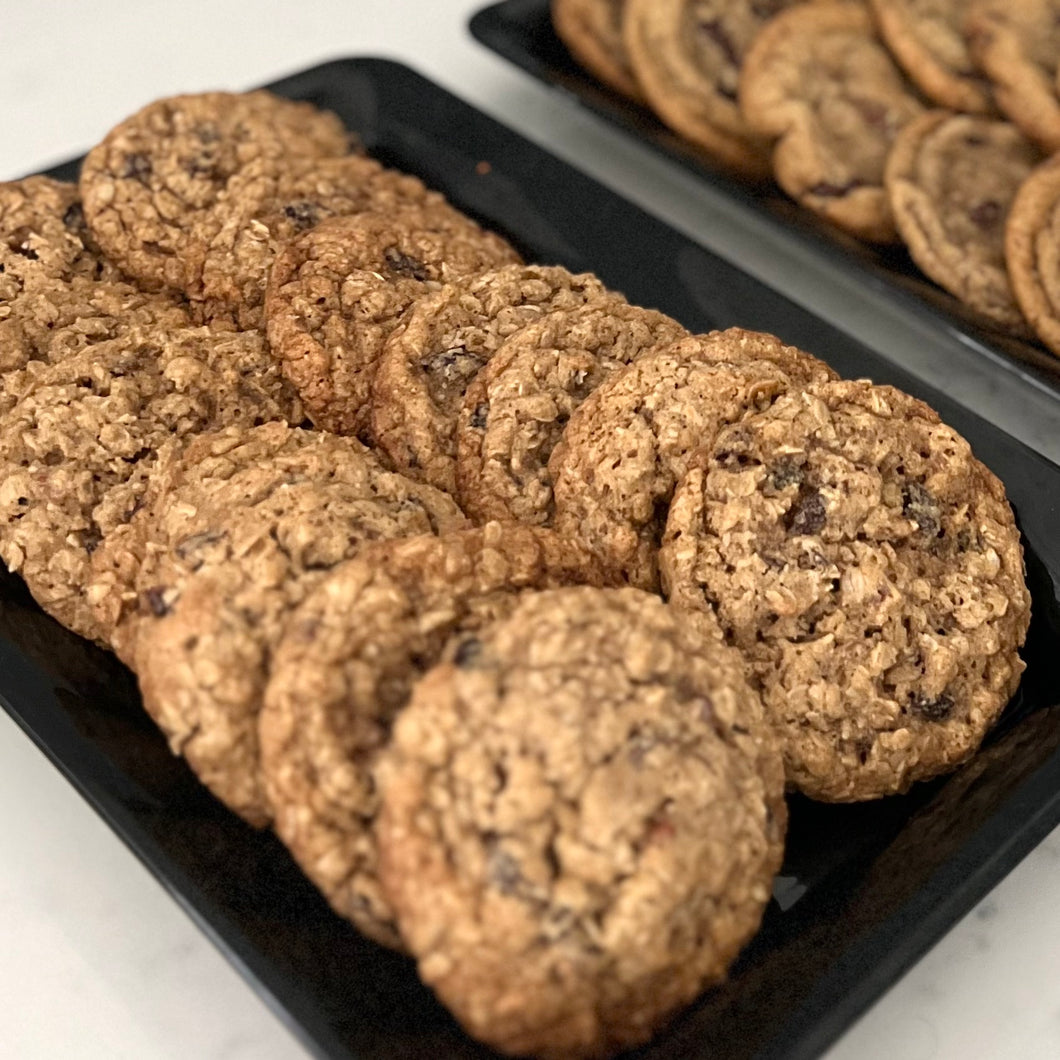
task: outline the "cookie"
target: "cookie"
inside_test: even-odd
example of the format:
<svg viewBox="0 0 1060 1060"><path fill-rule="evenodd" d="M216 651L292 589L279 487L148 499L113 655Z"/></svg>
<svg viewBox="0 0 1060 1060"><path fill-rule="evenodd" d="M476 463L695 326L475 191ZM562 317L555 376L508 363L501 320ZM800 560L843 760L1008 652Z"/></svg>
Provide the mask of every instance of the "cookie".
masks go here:
<svg viewBox="0 0 1060 1060"><path fill-rule="evenodd" d="M622 21L626 0L551 0L551 17L553 27L578 62L606 84L623 95L637 101L641 100L641 92L630 66L630 62L622 37Z"/></svg>
<svg viewBox="0 0 1060 1060"><path fill-rule="evenodd" d="M838 378L819 360L766 334L732 329L691 337L643 355L613 375L574 412L549 461L555 508L552 524L558 532L577 540L611 570L622 573L629 584L652 591L658 588L656 557L674 487L687 471L699 450L710 445L721 428L765 407L788 389Z"/></svg>
<svg viewBox="0 0 1060 1060"><path fill-rule="evenodd" d="M797 202L840 228L860 238L880 242L896 242L897 235L883 183L885 160L897 132L924 110L876 34L872 18L864 3L845 0L823 0L796 6L770 21L749 49L741 75L739 94L741 109L750 126L760 134L779 138L773 150L774 176L781 187Z"/></svg>
<svg viewBox="0 0 1060 1060"><path fill-rule="evenodd" d="M106 534L131 518L160 448L200 432L231 424L301 418L301 410L259 334L218 335L204 328L173 331L134 331L75 353L36 374L31 389L0 422L0 559L25 579L35 598L48 613L79 634L104 642L105 638L84 595L92 555Z"/></svg>
<svg viewBox="0 0 1060 1060"><path fill-rule="evenodd" d="M456 421L466 388L507 337L550 312L603 301L620 302L622 296L608 292L601 282L589 274L573 275L561 267L510 265L456 282L417 300L386 344L374 377L371 402L371 436L397 470L455 494Z"/></svg>
<svg viewBox="0 0 1060 1060"><path fill-rule="evenodd" d="M451 661L436 667L417 685L379 765L382 810L377 831L383 884L422 978L475 1037L506 1053L558 1058L606 1056L642 1042L702 990L718 982L758 925L782 857L786 818L781 761L737 654L724 646L705 615L681 615L646 592L577 588L525 595L510 616L463 640Z"/></svg>
<svg viewBox="0 0 1060 1060"><path fill-rule="evenodd" d="M1019 187L1042 157L1036 147L1010 122L933 110L905 127L896 137L885 171L885 182L896 225L913 259L926 275L990 321L1016 333L1029 333L1010 284L1003 251L1006 216Z"/></svg>
<svg viewBox="0 0 1060 1060"><path fill-rule="evenodd" d="M783 395L767 410L722 431L700 468L691 470L675 492L659 559L664 589L674 605L715 612L729 641L743 652L784 748L788 782L815 799L852 802L892 794L952 769L971 756L1014 692L1024 666L1018 653L1027 632L1030 598L1024 582L1020 537L1000 482L973 456L967 443L927 406L899 391L861 381L838 381Z"/></svg>
<svg viewBox="0 0 1060 1060"><path fill-rule="evenodd" d="M290 158L339 156L347 153L349 138L338 118L307 103L287 101L263 90L244 94L217 92L178 96L153 102L118 125L85 157L79 185L88 226L104 251L131 276L154 287L165 285L201 298L203 259L222 222L216 207L233 177L250 164L266 160L281 169Z"/></svg>
<svg viewBox="0 0 1060 1060"><path fill-rule="evenodd" d="M676 341L688 332L667 315L629 304L588 306L568 311L557 311L520 330L505 342L466 391L457 426L457 493L464 510L475 520L512 520L531 525L548 525L554 512L548 461L572 412L612 373L649 349Z"/></svg>
<svg viewBox="0 0 1060 1060"><path fill-rule="evenodd" d="M1004 0L970 0L964 27L972 57L991 82L996 103L1004 114L1048 154L1060 149L1060 96L1056 79L1060 70L1060 4L1055 0L1020 0L1019 4Z"/></svg>
<svg viewBox="0 0 1060 1060"><path fill-rule="evenodd" d="M751 128L740 112L737 94L739 74L745 54L762 27L771 17L799 0L628 0L624 24L624 38L636 76L652 109L669 127L724 165L751 179L765 179L771 175L769 141Z"/></svg>
<svg viewBox="0 0 1060 1060"><path fill-rule="evenodd" d="M1005 233L1005 259L1013 291L1022 313L1043 343L1054 353L1060 355L1060 163L1053 157L1036 168L1018 190L1010 208Z"/></svg>
<svg viewBox="0 0 1060 1060"><path fill-rule="evenodd" d="M379 803L374 780L374 763L388 740L391 723L406 701L416 680L439 658L450 637L476 628L508 610L518 591L583 581L600 584L592 563L574 547L546 531L491 524L480 530L376 545L329 574L293 617L274 655L259 729L266 789L275 813L274 827L302 867L337 911L369 936L391 947L400 945L388 904L380 891L372 826Z"/></svg>
<svg viewBox="0 0 1060 1060"><path fill-rule="evenodd" d="M485 231L449 207L425 206L327 220L296 239L276 258L268 282L265 310L269 340L317 427L345 434L363 433L368 423L370 389L375 368L384 346L408 305L450 280L518 261L518 255L501 237Z"/></svg>
<svg viewBox="0 0 1060 1060"><path fill-rule="evenodd" d="M215 795L252 824L267 825L271 815L262 786L256 727L273 652L293 611L337 565L355 555L364 542L458 530L468 524L454 502L446 495L386 470L354 439L296 429L279 422L252 428L232 428L194 440L167 484L133 520L146 539L123 617L124 654L131 655L146 709L164 732L174 753L181 754Z"/></svg>
<svg viewBox="0 0 1060 1060"><path fill-rule="evenodd" d="M361 156L351 155L339 158L293 158L280 170L271 159L257 160L233 176L216 208L223 217L222 227L207 249L202 271L204 295L232 308L241 327L263 327L266 280L273 261L282 246L330 217L351 215L370 210L386 211L410 205L436 206L440 209L446 204L441 194L429 191L417 178L382 167L378 162Z"/></svg>
<svg viewBox="0 0 1060 1060"><path fill-rule="evenodd" d="M970 0L869 0L880 35L906 74L927 98L941 107L986 116L996 115L990 84L974 64L963 30Z"/></svg>

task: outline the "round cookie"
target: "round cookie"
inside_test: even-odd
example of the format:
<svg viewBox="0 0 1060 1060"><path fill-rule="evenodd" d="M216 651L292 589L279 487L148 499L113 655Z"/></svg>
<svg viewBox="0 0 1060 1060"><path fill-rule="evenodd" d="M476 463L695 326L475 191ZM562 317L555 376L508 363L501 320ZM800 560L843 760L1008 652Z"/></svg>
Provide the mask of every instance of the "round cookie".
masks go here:
<svg viewBox="0 0 1060 1060"><path fill-rule="evenodd" d="M863 800L905 791L915 782L949 771L971 756L1014 692L1024 666L1018 654L1028 628L1030 600L1024 581L1020 537L1001 484L972 454L967 443L924 404L899 391L861 381L838 381L783 395L767 410L721 432L700 468L692 469L675 491L659 561L664 589L675 606L715 612L729 641L743 652L784 748L788 781L807 795L828 801Z"/></svg>
<svg viewBox="0 0 1060 1060"><path fill-rule="evenodd" d="M400 946L389 905L380 891L372 826L378 805L374 776L375 761L387 742L392 721L408 699L415 681L438 659L451 636L478 628L509 609L519 590L584 582L599 584L599 576L586 556L548 531L491 524L480 530L371 546L329 575L294 615L275 653L259 728L266 789L275 813L274 828L335 909L369 936L389 946Z"/></svg>
<svg viewBox="0 0 1060 1060"><path fill-rule="evenodd" d="M606 591L582 588L527 594L509 616L458 644L453 661L437 666L417 686L378 768L382 807L377 831L383 884L420 974L471 1034L506 1053L558 1058L607 1056L646 1040L681 1007L719 980L757 928L782 857L786 818L781 761L737 654L720 642L714 622L674 611L652 595L629 589Z"/></svg>
<svg viewBox="0 0 1060 1060"><path fill-rule="evenodd" d="M1012 291L1003 253L1006 217L1017 190L1040 159L1039 152L1012 123L945 111L930 111L905 127L896 137L885 171L885 182L896 225L915 262L930 278L991 321L1017 333L1029 333Z"/></svg>
<svg viewBox="0 0 1060 1060"><path fill-rule="evenodd" d="M301 407L283 380L259 333L217 334L203 328L171 331L132 331L119 338L94 345L36 373L30 390L0 423L0 559L24 578L37 601L51 615L80 634L98 640L106 639L84 594L92 554L107 533L131 518L160 449L199 432L231 424L253 424L275 419L301 420Z"/></svg>
<svg viewBox="0 0 1060 1060"><path fill-rule="evenodd" d="M882 181L886 158L895 134L924 110L877 36L871 15L864 3L847 0L822 0L796 6L770 20L750 48L741 74L739 94L741 109L750 126L761 134L779 138L773 153L774 176L782 188L797 202L851 234L875 242L893 242L898 238Z"/></svg>
<svg viewBox="0 0 1060 1060"><path fill-rule="evenodd" d="M1060 72L1060 2L1053 0L971 0L965 23L965 31L972 56L991 82L996 103L1004 114L1048 154L1060 150L1060 97L1056 80Z"/></svg>
<svg viewBox="0 0 1060 1060"><path fill-rule="evenodd" d="M996 114L989 82L975 66L963 31L970 0L870 0L879 33L904 71L926 97L941 107L988 116Z"/></svg>
<svg viewBox="0 0 1060 1060"><path fill-rule="evenodd" d="M389 337L373 380L371 407L371 436L398 470L452 493L456 491L456 421L467 386L507 337L550 312L591 303L625 301L590 274L573 275L561 267L510 265L455 282L412 303L401 326Z"/></svg>
<svg viewBox="0 0 1060 1060"><path fill-rule="evenodd" d="M637 101L641 100L641 92L630 66L630 62L622 37L622 23L626 0L551 0L551 18L554 29L580 64L609 86L623 95Z"/></svg>
<svg viewBox="0 0 1060 1060"><path fill-rule="evenodd" d="M146 709L164 732L174 752L183 755L210 790L253 825L266 825L272 817L261 780L256 727L273 652L293 611L337 565L355 555L366 542L458 530L468 524L450 497L384 469L356 440L272 424L254 428L233 428L195 440L169 478L168 488L156 494L140 528L146 545L129 594L135 607L124 614L124 654L131 654Z"/></svg>
<svg viewBox="0 0 1060 1060"><path fill-rule="evenodd" d="M426 205L379 213L367 213L325 221L290 243L274 262L267 289L265 310L269 340L317 427L350 435L364 431L370 416L369 395L374 371L384 345L408 305L445 282L519 260L507 242L449 208Z"/></svg>
<svg viewBox="0 0 1060 1060"><path fill-rule="evenodd" d="M512 520L531 525L548 525L552 516L552 492L547 463L571 414L608 376L647 350L671 343L689 334L678 322L659 312L625 304L608 304L552 313L516 333L504 343L466 391L457 426L457 487L462 506L475 521Z"/></svg>
<svg viewBox="0 0 1060 1060"><path fill-rule="evenodd" d="M1041 340L1054 353L1060 356L1060 162L1054 157L1037 167L1018 190L1009 212L1005 234L1005 259L1012 288L1021 311Z"/></svg>
<svg viewBox="0 0 1060 1060"><path fill-rule="evenodd" d="M628 0L624 24L624 39L639 83L653 110L671 128L723 164L752 179L768 179L771 169L768 141L752 129L741 114L737 99L738 78L744 56L757 34L771 17L797 0L639 0Z"/></svg>
<svg viewBox="0 0 1060 1060"><path fill-rule="evenodd" d="M203 258L222 222L216 207L233 177L251 163L266 160L281 169L289 158L303 156L326 157L346 154L350 140L338 118L307 103L287 101L263 90L244 94L217 92L178 96L153 102L118 125L87 155L81 171L80 188L88 226L104 251L131 276L153 286L167 285L201 298Z"/></svg>
<svg viewBox="0 0 1060 1060"><path fill-rule="evenodd" d="M283 246L325 219L373 210L386 211L410 205L432 206L442 211L447 207L441 194L429 191L417 178L384 168L375 160L350 154L340 158L301 158L289 160L282 170L269 158L252 163L233 176L216 208L224 222L206 252L202 273L204 295L232 308L242 327L264 327L264 299L269 268Z"/></svg>
<svg viewBox="0 0 1060 1060"><path fill-rule="evenodd" d="M555 509L552 525L557 531L576 540L631 585L652 591L658 588L657 555L674 486L688 471L698 451L712 442L721 428L765 407L788 389L838 378L819 360L766 334L732 329L680 340L674 345L645 353L606 380L573 414L549 462Z"/></svg>

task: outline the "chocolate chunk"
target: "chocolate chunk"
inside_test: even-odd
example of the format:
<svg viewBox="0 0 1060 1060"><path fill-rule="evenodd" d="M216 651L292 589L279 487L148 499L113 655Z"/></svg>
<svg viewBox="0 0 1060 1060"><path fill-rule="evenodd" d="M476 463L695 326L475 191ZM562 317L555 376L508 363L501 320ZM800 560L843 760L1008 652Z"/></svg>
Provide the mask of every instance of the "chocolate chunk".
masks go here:
<svg viewBox="0 0 1060 1060"><path fill-rule="evenodd" d="M775 490L780 491L792 485L801 485L804 478L804 470L792 459L786 458L777 462L773 467L769 476L769 484Z"/></svg>
<svg viewBox="0 0 1060 1060"><path fill-rule="evenodd" d="M943 694L936 699L932 699L917 692L910 699L909 708L913 713L924 720L931 722L938 722L946 720L952 714L955 704L949 695Z"/></svg>
<svg viewBox="0 0 1060 1060"><path fill-rule="evenodd" d="M384 258L390 270L401 275L408 276L419 281L426 281L431 277L425 264L418 260L401 252L397 247L388 247L384 252Z"/></svg>
<svg viewBox="0 0 1060 1060"><path fill-rule="evenodd" d="M134 153L126 156L125 163L121 176L126 179L136 179L144 184L151 175L152 165L149 157L139 153Z"/></svg>
<svg viewBox="0 0 1060 1060"><path fill-rule="evenodd" d="M469 422L470 428L478 430L484 430L487 425L489 407L489 403L480 403L473 411Z"/></svg>
<svg viewBox="0 0 1060 1060"><path fill-rule="evenodd" d="M790 533L798 535L809 535L818 533L826 524L826 506L823 498L817 490L801 488L799 495L785 517L785 525Z"/></svg>
<svg viewBox="0 0 1060 1060"><path fill-rule="evenodd" d="M917 524L920 532L926 536L931 537L938 535L941 525L941 515L939 503L929 491L916 481L908 481L903 488L903 515Z"/></svg>
<svg viewBox="0 0 1060 1060"><path fill-rule="evenodd" d="M170 607L166 600L167 590L163 587L152 587L144 592L142 598L143 604L150 613L156 617L164 617L170 613Z"/></svg>
<svg viewBox="0 0 1060 1060"><path fill-rule="evenodd" d="M474 637L468 637L461 642L456 649L453 656L454 665L463 669L474 669L482 655L482 644L480 640Z"/></svg>
<svg viewBox="0 0 1060 1060"><path fill-rule="evenodd" d="M85 223L83 208L81 202L75 202L68 207L63 216L62 221L65 227L73 230L80 231L84 229Z"/></svg>
<svg viewBox="0 0 1060 1060"><path fill-rule="evenodd" d="M310 229L320 223L320 212L317 204L309 201L300 201L287 204L284 208L284 215L293 222L298 230Z"/></svg>
<svg viewBox="0 0 1060 1060"><path fill-rule="evenodd" d="M512 855L497 846L490 851L488 858L488 870L491 883L504 894L511 894L516 892L523 881L522 875L518 863Z"/></svg>
<svg viewBox="0 0 1060 1060"><path fill-rule="evenodd" d="M994 227L1002 217L1003 212L1001 205L997 202L988 200L971 209L968 214L974 223L984 230Z"/></svg>

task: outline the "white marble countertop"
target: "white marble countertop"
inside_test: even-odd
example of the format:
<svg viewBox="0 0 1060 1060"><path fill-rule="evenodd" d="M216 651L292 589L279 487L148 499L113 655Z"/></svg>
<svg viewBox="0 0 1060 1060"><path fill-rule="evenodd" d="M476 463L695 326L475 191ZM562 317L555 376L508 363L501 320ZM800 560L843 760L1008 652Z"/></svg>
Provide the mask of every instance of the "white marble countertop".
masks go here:
<svg viewBox="0 0 1060 1060"><path fill-rule="evenodd" d="M37 169L91 146L114 122L157 96L218 87L242 89L339 55L383 55L403 60L812 308L935 383L1039 450L1060 461L1060 416L1053 400L1010 376L985 370L969 352L958 366L933 364L921 354L916 327L860 313L841 274L820 268L761 239L737 235L730 216L690 175L635 145L473 43L464 26L478 4L457 0L300 0L191 0L167 6L124 0L2 2L0 6L0 180ZM291 1060L308 1054L156 882L12 723L0 711L0 914L6 930L0 970L0 1056L23 1058L173 1058ZM829 1060L910 1060L1060 1056L1060 830L1056 831L898 982L828 1053Z"/></svg>

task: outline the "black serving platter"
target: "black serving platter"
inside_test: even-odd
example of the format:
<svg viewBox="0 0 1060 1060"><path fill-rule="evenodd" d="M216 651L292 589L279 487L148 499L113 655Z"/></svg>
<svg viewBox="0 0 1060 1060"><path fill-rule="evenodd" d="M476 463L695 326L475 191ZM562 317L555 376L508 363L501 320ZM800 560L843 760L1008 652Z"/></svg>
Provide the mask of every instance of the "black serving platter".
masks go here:
<svg viewBox="0 0 1060 1060"><path fill-rule="evenodd" d="M1003 370L1010 371L1060 398L1060 359L1041 346L1008 335L992 327L926 278L915 265L903 247L876 247L862 243L794 204L773 183L754 184L737 180L714 165L708 156L669 130L650 111L609 89L577 64L552 28L548 0L505 0L480 10L471 20L470 31L479 41L548 85L555 87L664 155L694 171L714 194L724 197L731 208L751 210L785 242L794 241L860 279L863 298L868 302L887 301L924 321L941 335L949 333Z"/></svg>
<svg viewBox="0 0 1060 1060"><path fill-rule="evenodd" d="M787 857L760 932L738 960L726 985L707 994L637 1056L654 1058L814 1057L1060 821L1060 706L1055 663L1060 647L1060 469L848 337L405 67L378 59L348 59L309 69L270 87L337 111L373 154L439 188L464 210L510 237L529 259L594 272L635 302L658 307L697 331L736 324L768 330L821 356L842 373L895 384L929 401L1005 482L1024 531L1035 612L1023 684L982 753L955 776L917 787L911 794L861 806L824 806L794 797ZM466 1037L417 979L412 962L368 943L330 911L272 835L253 831L213 799L168 748L142 710L133 678L115 659L57 626L34 605L18 578L0 574L0 702L313 1052L320 1056L430 1060L491 1055ZM52 172L72 178L76 161Z"/></svg>

